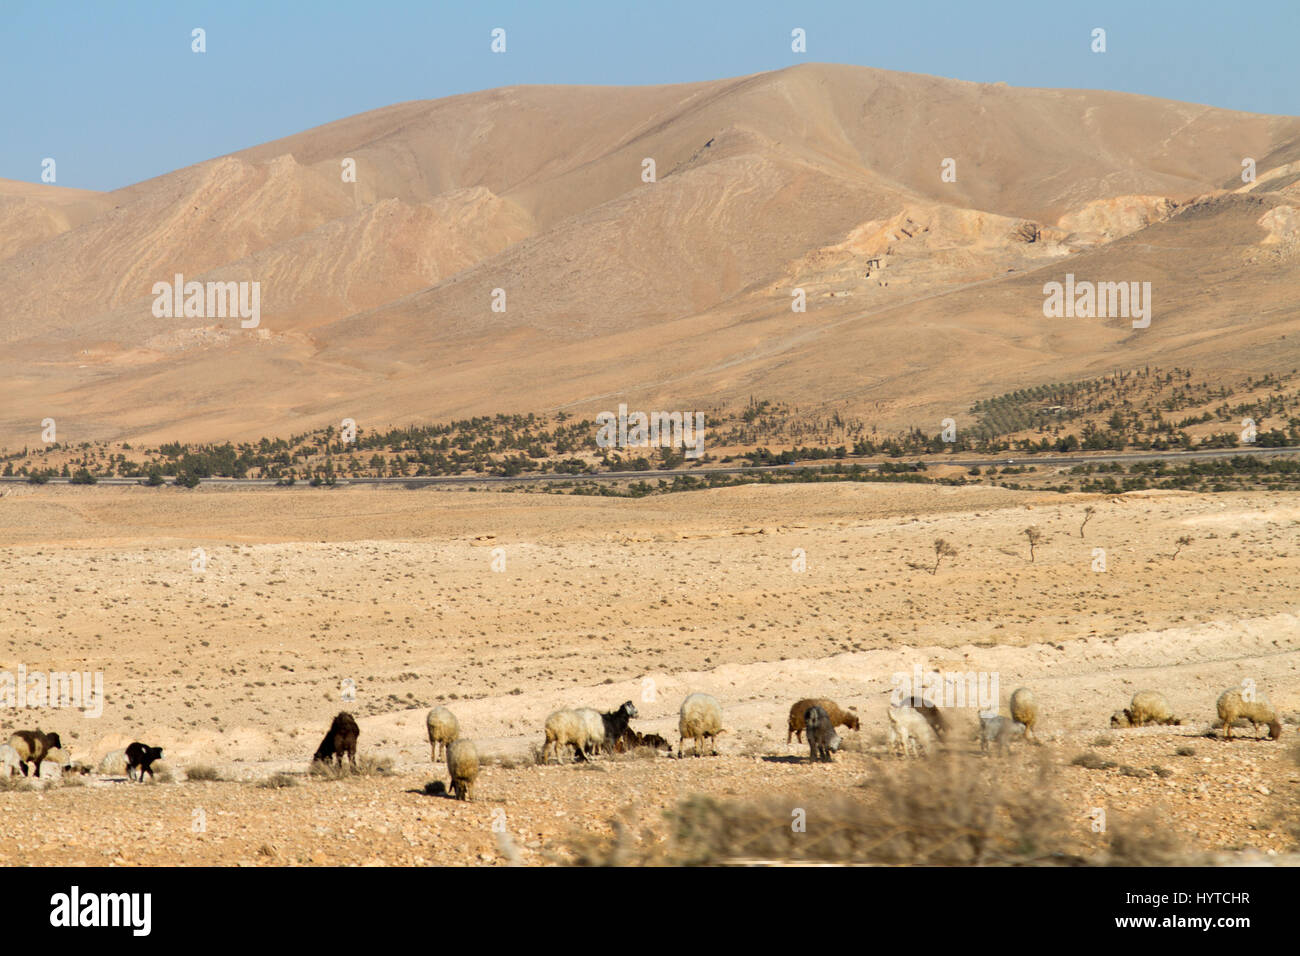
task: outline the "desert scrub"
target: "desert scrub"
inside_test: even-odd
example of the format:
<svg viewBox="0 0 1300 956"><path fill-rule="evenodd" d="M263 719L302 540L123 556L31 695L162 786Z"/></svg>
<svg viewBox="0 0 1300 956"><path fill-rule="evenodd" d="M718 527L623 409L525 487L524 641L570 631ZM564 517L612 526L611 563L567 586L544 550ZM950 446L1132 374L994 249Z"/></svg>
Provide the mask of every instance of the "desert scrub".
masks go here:
<svg viewBox="0 0 1300 956"><path fill-rule="evenodd" d="M389 757L377 757L373 755L363 755L357 758L355 769L347 764L332 764L314 760L308 771L312 777L325 780L338 780L356 777L389 776L393 774L393 760Z"/></svg>
<svg viewBox="0 0 1300 956"><path fill-rule="evenodd" d="M1071 762L1071 766L1077 766L1093 770L1105 770L1113 768L1117 766L1117 762L1105 760L1095 753L1088 751L1073 758Z"/></svg>
<svg viewBox="0 0 1300 956"><path fill-rule="evenodd" d="M186 781L200 782L213 781L220 781L222 777L217 769L208 765L198 765L185 769Z"/></svg>
<svg viewBox="0 0 1300 956"><path fill-rule="evenodd" d="M575 865L710 865L761 860L847 862L929 865L1076 863L1083 859L1064 850L1071 836L1072 818L1055 795L1050 762L1044 760L1017 786L975 756L947 754L935 759L884 767L853 794L836 795L812 802L789 798L729 801L700 795L687 798L666 814L666 831L638 827L631 811L610 821L610 833L576 832L551 857Z"/></svg>
<svg viewBox="0 0 1300 956"><path fill-rule="evenodd" d="M298 782L296 778L290 774L281 772L282 773L276 773L258 782L256 786L263 789L282 789L296 786Z"/></svg>

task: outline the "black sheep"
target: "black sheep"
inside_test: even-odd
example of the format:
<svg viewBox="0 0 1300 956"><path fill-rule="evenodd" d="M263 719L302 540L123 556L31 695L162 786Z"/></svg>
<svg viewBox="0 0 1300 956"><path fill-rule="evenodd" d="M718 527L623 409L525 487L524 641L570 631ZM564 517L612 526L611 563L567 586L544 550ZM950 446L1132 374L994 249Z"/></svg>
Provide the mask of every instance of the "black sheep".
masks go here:
<svg viewBox="0 0 1300 956"><path fill-rule="evenodd" d="M625 735L628 730L628 724L630 719L638 716L637 710L631 701L627 701L614 712L600 714L605 730L605 747L608 752L614 752L617 744Z"/></svg>
<svg viewBox="0 0 1300 956"><path fill-rule="evenodd" d="M353 716L347 712L340 712L333 720L330 728L314 756L313 760L328 763L332 761L341 766L342 756L346 753L355 771L356 765L355 759L359 728Z"/></svg>
<svg viewBox="0 0 1300 956"><path fill-rule="evenodd" d="M151 779L155 776L152 767L153 762L162 758L163 754L162 748L149 746L139 742L134 742L126 748L127 772L128 779L133 779L133 770L139 769L139 781L143 783L145 773L148 772Z"/></svg>

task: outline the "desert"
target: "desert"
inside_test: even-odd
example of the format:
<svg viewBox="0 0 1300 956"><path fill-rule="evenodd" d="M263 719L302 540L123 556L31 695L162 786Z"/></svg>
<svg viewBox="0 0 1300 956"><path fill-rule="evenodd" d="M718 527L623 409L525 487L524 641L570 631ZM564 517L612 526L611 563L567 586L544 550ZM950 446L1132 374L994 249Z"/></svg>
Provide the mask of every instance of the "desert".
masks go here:
<svg viewBox="0 0 1300 956"><path fill-rule="evenodd" d="M887 801L871 788L940 758L903 761L885 748L886 715L897 676L917 669L997 674L1003 713L1012 689L1031 685L1043 710L1038 744L1014 743L1009 757L979 756L973 707L950 710L960 727L943 752L1028 786L1050 765L1064 825L1050 852L1106 860L1117 832L1130 862L1294 858L1300 621L1293 606L1298 510L1293 495L1141 493L1111 497L882 484L720 489L631 500L458 490L5 487L0 513L7 602L23 633L7 639L1 669L102 670L107 697L98 719L61 707L24 713L25 723L59 731L71 758L91 766L135 739L162 746L170 782L128 783L122 775L71 776L4 793L0 849L7 864L549 864L606 858L671 860L677 846L662 817L700 798L788 817L792 805L832 820L843 800ZM544 717L557 707L637 705L637 730L663 734L677 751L677 708L686 693L703 691L721 701L725 726L716 757L616 754L538 766ZM430 760L424 713L438 704L450 708L484 760L470 803L425 794L447 769ZM806 746L785 743L785 710L799 696L830 696L861 715L861 731L840 730L847 747L829 764L808 764ZM1212 730L1218 693L1247 679L1266 690L1284 720L1281 740ZM356 714L363 773L312 774L308 765L321 733L339 709ZM1185 724L1111 731L1108 716L1142 688L1161 689ZM761 839L739 857L848 853L820 844L771 847ZM1136 839L1155 818L1175 822L1176 848ZM957 552L930 573L935 538L943 537ZM1022 530L1031 524L1044 532L1031 563ZM22 825L36 811L59 824L33 833ZM1109 815L1105 832L1090 829L1096 808ZM922 842L907 862L935 862ZM1107 550L1106 571L1095 571L1095 547ZM193 548L205 550L205 570L192 566ZM1194 542L1171 558L1184 533Z"/></svg>

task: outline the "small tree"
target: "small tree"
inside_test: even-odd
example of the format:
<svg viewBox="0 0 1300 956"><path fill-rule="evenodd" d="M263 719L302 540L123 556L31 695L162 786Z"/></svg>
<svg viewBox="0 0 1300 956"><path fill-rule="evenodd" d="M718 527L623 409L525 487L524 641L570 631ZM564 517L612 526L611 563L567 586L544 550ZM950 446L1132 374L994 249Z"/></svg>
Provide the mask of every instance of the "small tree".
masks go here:
<svg viewBox="0 0 1300 956"><path fill-rule="evenodd" d="M1027 538L1029 546L1031 563L1034 561L1034 548L1041 543L1043 539L1042 531L1031 525L1022 532Z"/></svg>
<svg viewBox="0 0 1300 956"><path fill-rule="evenodd" d="M1176 547L1170 559L1176 559L1180 551L1191 544L1193 540L1191 536L1184 535L1178 538L1176 542Z"/></svg>
<svg viewBox="0 0 1300 956"><path fill-rule="evenodd" d="M1084 538L1084 528L1095 512L1095 507L1091 506L1087 506L1084 511L1084 517L1080 527L1080 537Z"/></svg>
<svg viewBox="0 0 1300 956"><path fill-rule="evenodd" d="M937 573L938 566L943 557L955 557L957 553L956 549L943 539L935 539L934 548L936 559L935 564L930 573L933 575Z"/></svg>

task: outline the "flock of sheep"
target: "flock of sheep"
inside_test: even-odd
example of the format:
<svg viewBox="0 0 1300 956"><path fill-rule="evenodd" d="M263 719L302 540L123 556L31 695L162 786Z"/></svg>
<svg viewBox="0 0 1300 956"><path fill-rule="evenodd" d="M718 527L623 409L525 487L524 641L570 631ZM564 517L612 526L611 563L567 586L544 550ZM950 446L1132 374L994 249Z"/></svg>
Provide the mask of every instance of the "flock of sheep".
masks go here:
<svg viewBox="0 0 1300 956"><path fill-rule="evenodd" d="M640 715L629 700L612 712L604 713L588 708L558 710L547 716L541 762L560 761L571 748L574 760L585 761L596 755L646 747L672 753L672 746L659 735L637 733L629 722ZM835 727L860 730L859 715L826 698L804 698L793 704L789 710L787 740L807 741L810 761L830 762L843 743ZM897 702L888 711L890 750L902 757L926 753L953 731L950 717L931 701L915 697ZM430 710L426 721L433 762L445 757L454 796L467 801L480 768L477 749L472 742L460 738L459 722L445 706ZM1033 739L1040 712L1031 689L1022 687L1011 693L1008 716L980 715L978 737L983 753L995 748L1005 754L1013 738ZM702 755L706 739L716 756L716 738L723 733L721 705L711 694L692 693L683 701L679 713L678 757L684 757L687 740L693 741L694 756ZM1259 726L1267 726L1271 740L1280 737L1282 723L1264 693L1233 688L1221 693L1216 706L1226 739L1231 740L1233 726L1250 722L1258 735ZM1111 727L1136 727L1152 724L1180 724L1162 693L1142 690L1133 696L1130 706L1112 715Z"/></svg>
<svg viewBox="0 0 1300 956"><path fill-rule="evenodd" d="M672 747L662 736L635 732L629 722L640 715L629 700L607 714L588 708L558 710L547 716L541 759L544 764L572 748L574 760L587 760L596 755L643 748L672 753ZM810 761L830 762L843 743L835 728L861 729L858 715L826 698L803 698L790 707L786 741L807 739ZM888 749L901 756L918 756L929 751L952 732L951 718L930 700L914 697L894 703L888 710ZM453 797L470 801L481 763L474 741L461 738L458 720L445 706L429 710L426 720L432 760L445 759ZM0 749L0 774L50 776L40 771L43 763L56 774L69 771L86 773L90 770L67 760L59 734L17 730ZM1040 712L1031 690L1022 686L1010 695L1008 716L981 715L978 736L982 752L1007 752L1012 738L1033 739ZM1217 700L1217 712L1226 739L1231 741L1233 725L1250 724L1258 736L1261 725L1267 727L1270 740L1281 736L1281 720L1265 694L1253 688L1226 689ZM692 740L694 756L702 755L706 739L716 756L716 738L724 732L719 700L705 693L691 693L680 706L678 757L684 757L686 742ZM1155 691L1138 691L1128 707L1111 715L1112 728L1181 724L1163 695ZM359 727L351 714L343 711L336 716L312 759L341 765L345 755L355 769ZM162 749L137 742L105 759L100 769L113 762L108 772L126 772L128 778L153 776L152 763L162 757Z"/></svg>

